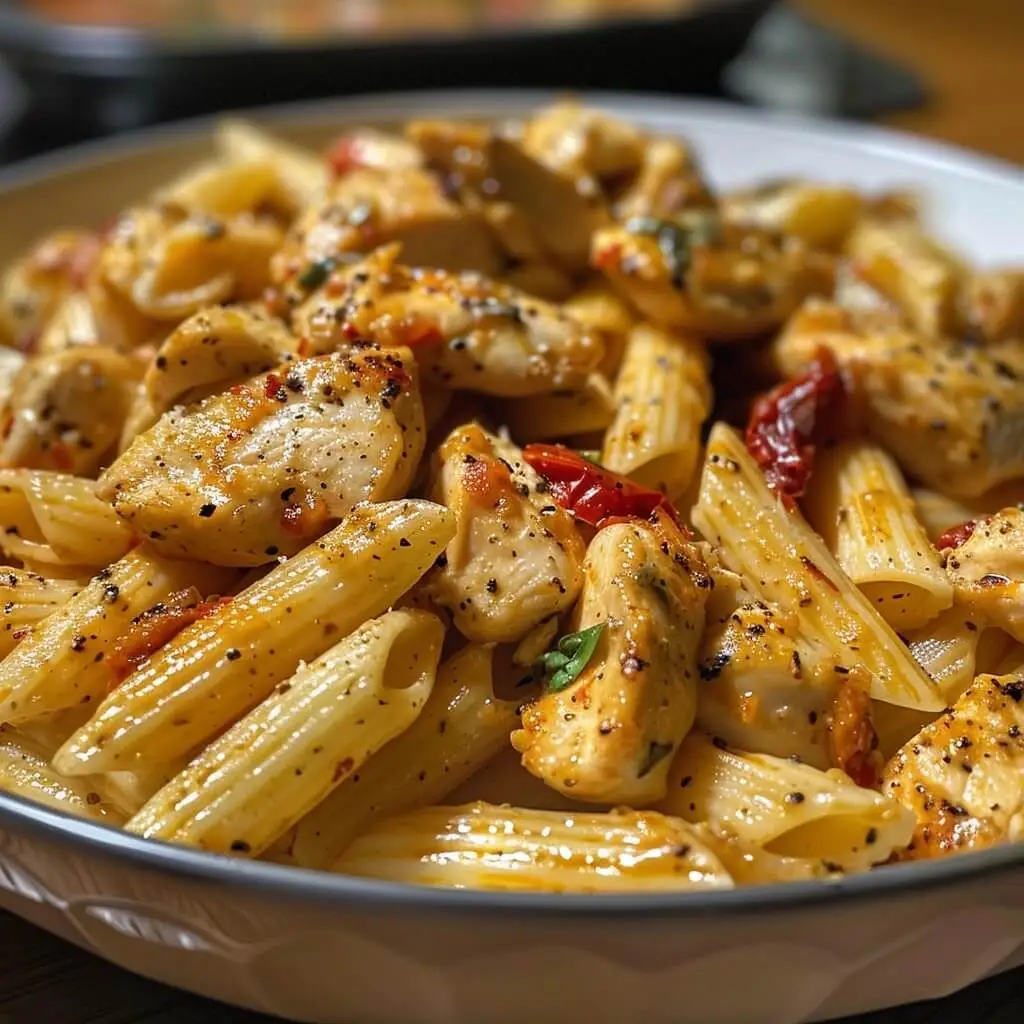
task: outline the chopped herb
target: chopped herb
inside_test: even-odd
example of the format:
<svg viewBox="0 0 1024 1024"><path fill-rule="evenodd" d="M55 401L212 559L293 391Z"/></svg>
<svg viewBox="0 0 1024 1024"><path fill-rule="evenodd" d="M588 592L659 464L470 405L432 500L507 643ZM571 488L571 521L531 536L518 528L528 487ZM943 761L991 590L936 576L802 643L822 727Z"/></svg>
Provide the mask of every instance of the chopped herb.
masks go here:
<svg viewBox="0 0 1024 1024"><path fill-rule="evenodd" d="M594 653L604 628L604 623L599 623L586 629L566 635L559 639L554 647L539 659L537 669L539 674L547 679L547 692L559 692L567 688L579 675L587 665Z"/></svg>
<svg viewBox="0 0 1024 1024"><path fill-rule="evenodd" d="M697 245L706 246L714 243L721 237L717 215L700 211L689 213L685 220L672 221L651 217L634 217L625 223L625 229L631 233L652 236L656 239L673 279L681 281L691 263L692 249Z"/></svg>
<svg viewBox="0 0 1024 1024"><path fill-rule="evenodd" d="M296 282L300 287L308 291L314 290L326 282L335 266L335 260L328 258L309 265L298 277Z"/></svg>

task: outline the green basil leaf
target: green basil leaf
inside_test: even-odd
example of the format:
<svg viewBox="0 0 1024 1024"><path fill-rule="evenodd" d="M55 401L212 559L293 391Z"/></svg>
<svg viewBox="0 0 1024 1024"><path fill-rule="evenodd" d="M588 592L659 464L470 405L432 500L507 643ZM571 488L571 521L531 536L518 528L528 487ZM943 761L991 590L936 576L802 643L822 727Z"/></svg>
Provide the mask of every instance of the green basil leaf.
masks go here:
<svg viewBox="0 0 1024 1024"><path fill-rule="evenodd" d="M559 692L567 688L579 675L587 665L592 657L605 627L605 623L600 623L583 630L568 634L559 639L554 650L547 652L540 660L543 673L547 678L547 692Z"/></svg>

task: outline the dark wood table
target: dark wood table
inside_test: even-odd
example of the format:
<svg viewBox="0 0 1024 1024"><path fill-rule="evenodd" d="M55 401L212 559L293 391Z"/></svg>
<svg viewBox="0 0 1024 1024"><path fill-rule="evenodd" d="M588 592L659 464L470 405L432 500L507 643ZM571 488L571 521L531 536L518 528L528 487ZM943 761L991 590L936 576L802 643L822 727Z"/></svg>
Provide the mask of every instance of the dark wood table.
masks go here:
<svg viewBox="0 0 1024 1024"><path fill-rule="evenodd" d="M1024 31L1024 0L823 0L797 0L797 6L920 72L932 94L926 109L899 114L888 120L895 125L1024 163L1024 134L1021 130L1020 98L1024 91L1024 58L1020 55ZM6 914L0 913L0 1024L266 1024L271 1018L224 1007L130 975ZM1019 1024L1024 1018L1024 973L1023 969L975 986L949 999L856 1018L857 1024Z"/></svg>

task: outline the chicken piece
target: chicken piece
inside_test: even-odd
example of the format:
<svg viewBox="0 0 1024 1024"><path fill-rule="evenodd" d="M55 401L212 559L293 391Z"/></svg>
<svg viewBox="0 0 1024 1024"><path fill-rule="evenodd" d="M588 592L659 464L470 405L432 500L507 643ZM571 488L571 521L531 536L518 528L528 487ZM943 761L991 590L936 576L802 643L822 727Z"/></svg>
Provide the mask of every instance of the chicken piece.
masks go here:
<svg viewBox="0 0 1024 1024"><path fill-rule="evenodd" d="M853 262L859 276L895 302L905 311L914 327L929 338L954 333L958 330L957 299L963 271L958 262L944 249L925 235L915 220L902 219L884 221L865 219L860 222L847 239L845 251Z"/></svg>
<svg viewBox="0 0 1024 1024"><path fill-rule="evenodd" d="M946 571L953 585L956 602L968 609L971 614L1004 630L1024 643L1024 512L1018 507L1009 507L989 517L978 519L958 535L959 543L945 550Z"/></svg>
<svg viewBox="0 0 1024 1024"><path fill-rule="evenodd" d="M100 346L85 346L50 355L41 355L29 360L15 376L3 414L5 429L0 448L0 466L56 470L80 476L95 475L115 445L130 410L137 385L144 368L142 363Z"/></svg>
<svg viewBox="0 0 1024 1024"><path fill-rule="evenodd" d="M714 208L714 199L692 151L680 139L652 139L644 149L640 168L636 178L617 199L613 207L616 220L621 222L638 217L670 218L685 210Z"/></svg>
<svg viewBox="0 0 1024 1024"><path fill-rule="evenodd" d="M293 226L283 247L273 260L274 283L283 288L290 304L297 304L328 275L345 254L364 254L385 243L400 242L404 260L411 264L454 270L474 269L493 275L502 267L491 234L483 218L448 199L436 177L421 169L391 170L356 169L333 182L323 202L306 210Z"/></svg>
<svg viewBox="0 0 1024 1024"><path fill-rule="evenodd" d="M1019 675L980 675L954 705L910 740L884 768L883 791L916 814L918 824L905 859L925 859L1024 840L1024 682Z"/></svg>
<svg viewBox="0 0 1024 1024"><path fill-rule="evenodd" d="M205 214L189 214L175 206L137 208L126 212L111 232L99 259L99 280L114 289L140 313L155 320L177 322L214 303L260 298L269 281L270 258L282 244L282 231L270 218L257 218L247 214L231 218L215 218Z"/></svg>
<svg viewBox="0 0 1024 1024"><path fill-rule="evenodd" d="M964 301L965 308L964 315L968 328L987 342L997 342L1024 338L1024 269L1008 269L977 273L970 278L965 288Z"/></svg>
<svg viewBox="0 0 1024 1024"><path fill-rule="evenodd" d="M677 530L639 520L607 526L597 533L587 552L583 590L576 614L577 630L601 629L590 659L575 676L556 684L553 677L544 695L522 711L522 729L512 734L512 744L523 756L522 765L557 791L581 801L642 806L664 798L672 755L694 723L698 693L698 652L711 580L697 546L683 541Z"/></svg>
<svg viewBox="0 0 1024 1024"><path fill-rule="evenodd" d="M489 145L488 164L502 198L517 207L527 219L544 248L569 270L582 270L586 265L591 235L612 222L603 185L636 172L644 153L644 139L635 129L572 103L561 103L539 114L514 134L494 134Z"/></svg>
<svg viewBox="0 0 1024 1024"><path fill-rule="evenodd" d="M488 153L491 131L487 125L479 123L437 120L412 120L405 125L405 137L422 155L427 165L443 175L447 186L461 195L467 192L478 194L491 174Z"/></svg>
<svg viewBox="0 0 1024 1024"><path fill-rule="evenodd" d="M781 239L769 233L721 224L716 213L705 211L685 211L672 219L634 218L624 224L595 232L591 248L591 262L645 317L662 326L696 332L714 340L730 340L758 335L780 324L809 294L830 294L834 286L834 260L809 251L798 239Z"/></svg>
<svg viewBox="0 0 1024 1024"><path fill-rule="evenodd" d="M408 351L366 348L294 362L191 406L174 408L132 443L101 478L97 493L162 553L229 566L255 566L296 552L325 531L359 502L388 500L405 494L425 445L423 411Z"/></svg>
<svg viewBox="0 0 1024 1024"><path fill-rule="evenodd" d="M702 643L700 663L701 688L696 722L704 731L736 748L781 757L798 757L802 762L824 770L832 767L829 746L829 721L841 678L828 666L818 665L806 646L797 642L795 621L784 613L758 602L739 607L722 621L710 622Z"/></svg>
<svg viewBox="0 0 1024 1024"><path fill-rule="evenodd" d="M69 348L85 345L109 344L109 347L119 347L116 336L109 340L101 334L88 293L83 290L74 290L66 296L48 321L39 338L35 351L39 354L55 354Z"/></svg>
<svg viewBox="0 0 1024 1024"><path fill-rule="evenodd" d="M308 341L314 351L327 351L350 344L352 337L373 341L385 346L409 345L416 353L427 384L458 390L471 390L501 397L520 397L579 388L603 357L599 338L569 318L556 306L475 274L413 269L397 264L395 248L378 251L365 262L333 275L323 288L294 313L293 324L297 335Z"/></svg>
<svg viewBox="0 0 1024 1024"><path fill-rule="evenodd" d="M570 514L554 503L540 477L522 460L520 450L472 423L456 429L442 445L431 497L451 509L457 517L457 533L445 552L443 562L428 579L424 588L433 600L451 611L456 626L463 635L475 642L517 642L539 623L565 611L574 603L582 585L585 547Z"/></svg>
<svg viewBox="0 0 1024 1024"><path fill-rule="evenodd" d="M0 342L27 351L33 350L47 324L67 296L84 284L99 250L99 242L94 234L78 231L63 231L49 235L26 256L8 267L0 283Z"/></svg>
<svg viewBox="0 0 1024 1024"><path fill-rule="evenodd" d="M726 221L740 226L766 229L799 238L812 247L833 250L840 248L854 227L862 209L862 198L852 189L793 180L779 180L766 183L755 189L730 193L722 198L722 215Z"/></svg>
<svg viewBox="0 0 1024 1024"><path fill-rule="evenodd" d="M907 474L946 495L972 499L1003 482L1024 476L1024 351L1011 341L982 348L946 339L923 340L919 335L897 326L858 330L854 317L827 304L796 316L772 346L773 360L786 376L796 375L810 363L821 345L831 350L856 395L870 433L895 456Z"/></svg>
<svg viewBox="0 0 1024 1024"><path fill-rule="evenodd" d="M158 416L177 404L188 404L239 381L269 370L292 358L297 350L297 342L280 322L254 308L214 306L193 316L177 327L159 349L144 378L145 390Z"/></svg>

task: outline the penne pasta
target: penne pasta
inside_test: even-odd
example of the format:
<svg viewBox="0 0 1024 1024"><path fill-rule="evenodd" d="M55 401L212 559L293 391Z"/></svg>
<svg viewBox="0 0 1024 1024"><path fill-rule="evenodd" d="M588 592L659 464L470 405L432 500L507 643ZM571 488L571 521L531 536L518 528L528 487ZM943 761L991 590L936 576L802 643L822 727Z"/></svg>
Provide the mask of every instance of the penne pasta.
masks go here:
<svg viewBox="0 0 1024 1024"><path fill-rule="evenodd" d="M70 775L119 770L149 770L180 758L225 729L271 693L275 686L290 676L302 660L317 657L332 644L332 637L344 636L372 616L382 612L415 583L438 556L454 533L453 517L444 507L427 502L409 500L357 506L338 527L245 589L233 601L179 633L103 702L90 722L67 741L55 757L55 766Z"/></svg>
<svg viewBox="0 0 1024 1024"><path fill-rule="evenodd" d="M702 425L711 407L708 357L702 342L695 337L667 332L648 325L638 325L630 331L615 388L616 415L606 434L602 454L602 463L609 468L676 498L684 493L696 471L700 449Z"/></svg>
<svg viewBox="0 0 1024 1024"><path fill-rule="evenodd" d="M976 660L981 637L987 631L985 622L962 607L956 606L945 612L933 622L906 635L907 644L912 655L938 686L947 702L955 701L973 680L976 673Z"/></svg>
<svg viewBox="0 0 1024 1024"><path fill-rule="evenodd" d="M735 430L723 424L716 424L709 439L699 499L692 514L695 525L719 550L726 567L743 575L752 593L760 600L794 610L801 639L816 648L820 657L832 657L840 674L857 667L870 674L870 692L875 699L923 710L939 711L946 704L937 686L912 658L904 644L835 562L823 543L796 509L790 510L770 492L761 473Z"/></svg>
<svg viewBox="0 0 1024 1024"><path fill-rule="evenodd" d="M604 430L611 424L615 416L616 405L611 386L605 377L598 373L591 373L578 391L555 392L529 399L511 399L501 403L499 416L519 442L526 442L564 437L569 438Z"/></svg>
<svg viewBox="0 0 1024 1024"><path fill-rule="evenodd" d="M863 871L907 846L913 830L913 817L877 792L855 785L844 773L834 770L824 772L792 760L728 750L700 732L690 733L671 766L667 797L657 806L662 812L693 822L702 822L776 854L824 861L846 871Z"/></svg>
<svg viewBox="0 0 1024 1024"><path fill-rule="evenodd" d="M913 500L895 461L882 448L868 441L845 442L820 453L803 507L808 519L819 533L848 577L874 605L881 617L895 629L911 629L923 626L953 604L953 589L921 523L916 516Z"/></svg>
<svg viewBox="0 0 1024 1024"><path fill-rule="evenodd" d="M209 566L166 559L154 554L143 544L92 579L65 604L60 615L46 618L0 663L0 719L16 725L53 712L97 702L120 681L114 657L119 639L134 628L171 596L195 587L205 595L222 592L235 577L231 572Z"/></svg>
<svg viewBox="0 0 1024 1024"><path fill-rule="evenodd" d="M0 548L5 554L38 565L50 564L98 569L120 559L135 542L131 529L108 504L95 495L95 481L52 471L11 469L0 471Z"/></svg>
<svg viewBox="0 0 1024 1024"><path fill-rule="evenodd" d="M351 845L333 867L336 872L391 881L457 888L562 892L602 892L681 889L729 889L733 882L718 858L699 838L699 832L681 821L652 812L613 813L538 811L476 803L467 806L427 808L382 822Z"/></svg>
<svg viewBox="0 0 1024 1024"><path fill-rule="evenodd" d="M142 836L183 842L217 852L256 857L386 744L413 725L431 694L445 631L440 620L424 611L392 611L364 625L278 686L270 696L205 749L149 801L124 827Z"/></svg>
<svg viewBox="0 0 1024 1024"><path fill-rule="evenodd" d="M278 174L269 157L207 160L194 167L158 191L152 200L158 205L171 204L189 212L197 211L217 217L231 217L255 211L262 205L272 202L279 187Z"/></svg>
<svg viewBox="0 0 1024 1024"><path fill-rule="evenodd" d="M49 579L28 570L2 567L0 574L0 659L5 657L30 634L35 626L69 601L80 588L78 583L71 580Z"/></svg>
<svg viewBox="0 0 1024 1024"><path fill-rule="evenodd" d="M107 803L90 778L66 778L50 766L47 750L27 736L7 725L0 725L0 791L43 804L53 809L109 825L121 825L125 819L116 807Z"/></svg>
<svg viewBox="0 0 1024 1024"><path fill-rule="evenodd" d="M432 694L414 723L365 762L357 773L350 772L340 785L299 822L289 851L298 865L316 868L328 868L359 833L365 832L374 821L440 802L508 744L509 735L517 720L517 704L494 696L492 680L493 647L474 644L455 654L440 667Z"/></svg>

